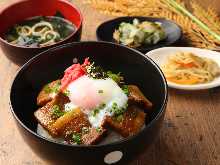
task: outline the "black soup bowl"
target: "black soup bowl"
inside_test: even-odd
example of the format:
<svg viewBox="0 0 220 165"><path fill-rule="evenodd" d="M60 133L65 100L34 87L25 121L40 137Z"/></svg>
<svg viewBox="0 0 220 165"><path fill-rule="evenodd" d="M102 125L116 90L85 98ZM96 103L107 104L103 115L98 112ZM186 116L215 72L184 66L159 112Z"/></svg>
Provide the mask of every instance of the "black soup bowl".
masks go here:
<svg viewBox="0 0 220 165"><path fill-rule="evenodd" d="M15 119L18 129L24 140L32 149L35 153L45 160L57 164L74 164L78 165L83 164L93 164L97 165L110 164L117 162L117 164L125 164L133 159L137 158L137 155L149 147L157 137L163 122L168 96L166 81L159 67L150 59L139 52L121 45L105 42L93 42L79 42L67 44L50 49L33 58L23 66L17 74L11 86L10 97L11 111ZM107 144L93 145L72 145L57 143L47 139L41 136L36 133L37 123L34 117L34 113L37 109L36 100L37 95L43 85L47 83L62 77L64 70L73 63L73 59L77 58L81 63L85 57L90 57L91 61L95 61L96 64L101 66L106 70L111 70L114 72L121 72L128 84L137 84L146 97L150 99L154 105L152 114L150 117L150 122L146 122L146 127L136 135L119 141Z"/></svg>

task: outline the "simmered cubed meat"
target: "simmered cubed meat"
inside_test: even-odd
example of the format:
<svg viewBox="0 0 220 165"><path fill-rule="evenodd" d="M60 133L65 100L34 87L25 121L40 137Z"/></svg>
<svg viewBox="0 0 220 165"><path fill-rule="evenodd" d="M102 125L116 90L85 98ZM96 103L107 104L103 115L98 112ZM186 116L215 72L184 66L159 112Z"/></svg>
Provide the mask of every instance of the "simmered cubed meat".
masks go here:
<svg viewBox="0 0 220 165"><path fill-rule="evenodd" d="M74 133L80 133L82 132L82 128L86 127L90 127L90 124L86 115L79 109L75 109L73 110L68 112L62 116L52 125L53 129L57 130L58 133L65 138L69 138L68 136Z"/></svg>
<svg viewBox="0 0 220 165"><path fill-rule="evenodd" d="M87 145L96 144L102 140L102 139L106 134L107 130L103 128L99 127L101 128L91 128L88 133L87 133L83 135L82 136L82 143Z"/></svg>
<svg viewBox="0 0 220 165"><path fill-rule="evenodd" d="M51 126L52 126L52 125L56 120L56 119L52 117L51 110L53 106L53 102L48 102L50 103L47 103L44 107L40 108L36 111L35 111L34 115L35 117L38 121L52 136L56 136L57 135L56 130L53 130Z"/></svg>
<svg viewBox="0 0 220 165"><path fill-rule="evenodd" d="M114 117L116 116L109 117L111 116L106 117L106 122L105 120L104 126L110 127L124 137L132 136L133 135L137 133L141 130L145 123L145 118L146 114L140 109L136 106L129 106L122 116Z"/></svg>
<svg viewBox="0 0 220 165"><path fill-rule="evenodd" d="M142 107L140 108L144 108L144 110L150 110L152 107L152 103L148 100L137 86L133 85L128 85L129 95L129 99L128 101L129 105L136 105Z"/></svg>
<svg viewBox="0 0 220 165"><path fill-rule="evenodd" d="M57 136L58 134L57 130L53 127L53 125L56 121L59 116L54 115L54 108L57 107L58 107L60 112L63 112L64 110L64 105L69 102L69 98L62 94L62 93L58 93L55 98L44 106L40 108L36 111L35 111L34 115L40 124L53 136Z"/></svg>
<svg viewBox="0 0 220 165"><path fill-rule="evenodd" d="M44 86L40 92L37 98L37 105L39 106L43 106L47 103L51 101L56 95L58 92L60 85L60 80L55 80L57 81L54 81Z"/></svg>

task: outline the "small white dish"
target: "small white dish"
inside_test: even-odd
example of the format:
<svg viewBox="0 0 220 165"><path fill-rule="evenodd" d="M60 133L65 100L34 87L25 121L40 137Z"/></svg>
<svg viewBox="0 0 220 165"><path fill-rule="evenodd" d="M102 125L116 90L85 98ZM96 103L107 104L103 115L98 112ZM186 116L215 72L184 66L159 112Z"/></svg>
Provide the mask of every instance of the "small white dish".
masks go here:
<svg viewBox="0 0 220 165"><path fill-rule="evenodd" d="M218 63L219 67L220 65L220 53L218 52L204 49L189 47L165 47L157 49L151 51L145 54L149 57L156 63L160 66L164 64L169 56L170 55L174 54L177 52L191 52L198 56L210 58L211 59ZM220 76L219 76L212 81L207 83L202 84L188 85L184 85L178 84L171 82L167 81L169 87L178 89L189 90L197 90L208 89L220 86Z"/></svg>

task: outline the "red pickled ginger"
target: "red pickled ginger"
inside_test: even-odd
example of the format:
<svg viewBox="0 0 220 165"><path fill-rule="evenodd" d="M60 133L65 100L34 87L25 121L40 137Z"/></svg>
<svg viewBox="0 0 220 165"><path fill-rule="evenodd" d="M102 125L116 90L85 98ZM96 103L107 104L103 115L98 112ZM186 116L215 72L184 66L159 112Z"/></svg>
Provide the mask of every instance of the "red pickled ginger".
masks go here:
<svg viewBox="0 0 220 165"><path fill-rule="evenodd" d="M86 69L85 67L89 65L90 65L89 58L86 58L84 61L84 63L82 65L78 63L76 64L74 64L66 69L64 73L64 77L61 80L61 90L64 91L69 84L80 77L86 74Z"/></svg>

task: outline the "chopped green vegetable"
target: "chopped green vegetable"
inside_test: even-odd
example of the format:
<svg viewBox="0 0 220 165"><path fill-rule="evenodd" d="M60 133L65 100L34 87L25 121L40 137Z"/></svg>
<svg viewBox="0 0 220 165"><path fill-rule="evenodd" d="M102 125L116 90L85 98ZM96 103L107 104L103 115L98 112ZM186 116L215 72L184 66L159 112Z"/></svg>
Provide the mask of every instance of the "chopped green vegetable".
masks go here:
<svg viewBox="0 0 220 165"><path fill-rule="evenodd" d="M53 85L51 85L47 84L44 88L44 90L43 88L44 92L49 94L50 93L58 93L61 85L61 83L62 82L58 81Z"/></svg>
<svg viewBox="0 0 220 165"><path fill-rule="evenodd" d="M58 118L64 115L66 113L62 111L61 111L60 107L58 105L54 105L52 108L52 115L54 118Z"/></svg>
<svg viewBox="0 0 220 165"><path fill-rule="evenodd" d="M123 92L128 96L129 94L129 90L128 85L123 85L122 88Z"/></svg>
<svg viewBox="0 0 220 165"><path fill-rule="evenodd" d="M123 81L123 76L122 78L121 73L116 74L111 72L112 71L108 71L107 74L107 76L113 80L117 83L121 83L119 82Z"/></svg>
<svg viewBox="0 0 220 165"><path fill-rule="evenodd" d="M105 108L106 104L104 103L103 103L99 105L99 109L101 109Z"/></svg>
<svg viewBox="0 0 220 165"><path fill-rule="evenodd" d="M114 102L112 105L112 107L110 111L111 112L115 115L113 116L117 116L123 114L126 109L127 108L119 108L117 104L117 103Z"/></svg>
<svg viewBox="0 0 220 165"><path fill-rule="evenodd" d="M77 144L81 144L81 135L78 133L74 133L72 136L72 138L73 142Z"/></svg>
<svg viewBox="0 0 220 165"><path fill-rule="evenodd" d="M128 104L127 103L124 107L120 108L118 107L117 103L113 103L112 106L112 110L111 108L110 112L113 113L113 119L119 122L123 121L123 115L127 108Z"/></svg>
<svg viewBox="0 0 220 165"><path fill-rule="evenodd" d="M96 130L97 132L101 133L102 132L102 128L101 127L97 127Z"/></svg>
<svg viewBox="0 0 220 165"><path fill-rule="evenodd" d="M115 101L112 105L112 108L115 109L118 107L116 102Z"/></svg>
<svg viewBox="0 0 220 165"><path fill-rule="evenodd" d="M97 108L95 109L91 112L93 117L94 117L99 113L100 109Z"/></svg>
<svg viewBox="0 0 220 165"><path fill-rule="evenodd" d="M102 104L101 104L91 112L92 116L94 117L99 113L101 109L105 108L106 104L104 103Z"/></svg>
<svg viewBox="0 0 220 165"><path fill-rule="evenodd" d="M61 85L61 81L60 81L56 82L56 83L52 88L52 93L58 93Z"/></svg>
<svg viewBox="0 0 220 165"><path fill-rule="evenodd" d="M64 93L65 96L69 96L70 95L70 91L69 90L65 90Z"/></svg>
<svg viewBox="0 0 220 165"><path fill-rule="evenodd" d="M51 89L48 83L47 85L45 85L44 89L43 89L45 93L51 93Z"/></svg>

